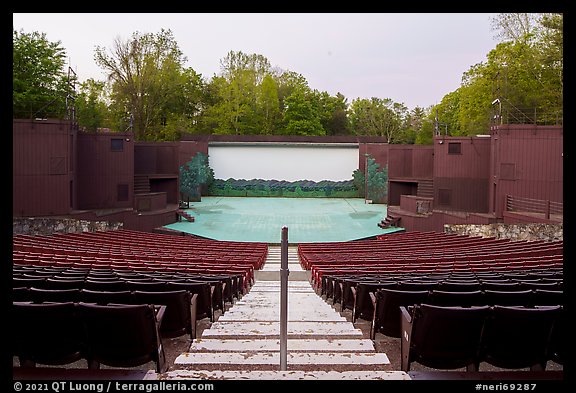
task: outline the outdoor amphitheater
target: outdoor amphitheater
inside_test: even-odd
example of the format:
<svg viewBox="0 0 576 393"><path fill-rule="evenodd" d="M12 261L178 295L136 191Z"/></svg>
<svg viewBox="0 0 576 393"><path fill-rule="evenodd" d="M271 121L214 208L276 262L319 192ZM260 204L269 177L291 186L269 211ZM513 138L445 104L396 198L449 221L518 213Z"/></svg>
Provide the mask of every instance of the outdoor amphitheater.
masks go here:
<svg viewBox="0 0 576 393"><path fill-rule="evenodd" d="M407 385L426 380L562 382L566 348L565 323L563 216L563 127L503 124L492 126L488 134L471 137L435 136L433 146L391 145L376 137L299 137L192 135L175 142L135 142L131 133L86 133L64 120L13 120L13 205L11 342L14 380L119 380L164 381L278 380L401 381ZM197 154L206 156L219 188L202 189L197 198L182 198L183 168ZM375 164L386 171L385 193L375 194L369 166ZM364 174L363 191L354 195L349 188L353 172Z"/></svg>

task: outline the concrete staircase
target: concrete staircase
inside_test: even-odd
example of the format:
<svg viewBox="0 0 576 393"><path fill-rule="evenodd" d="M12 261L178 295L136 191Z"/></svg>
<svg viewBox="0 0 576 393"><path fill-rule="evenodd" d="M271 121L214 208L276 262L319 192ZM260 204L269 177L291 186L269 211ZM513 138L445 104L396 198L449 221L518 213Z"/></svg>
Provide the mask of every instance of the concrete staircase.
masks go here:
<svg viewBox="0 0 576 393"><path fill-rule="evenodd" d="M406 373L391 370L386 354L376 352L372 341L363 337L363 333L314 292L308 280L307 272L300 267L296 247L289 248L289 254L287 370L280 371L280 278L279 274L280 260L280 246L271 246L264 268L257 272L255 283L248 293L239 300L193 342L189 351L178 356L175 362L175 368L166 374L166 379L329 379L333 380L390 379L410 379Z"/></svg>

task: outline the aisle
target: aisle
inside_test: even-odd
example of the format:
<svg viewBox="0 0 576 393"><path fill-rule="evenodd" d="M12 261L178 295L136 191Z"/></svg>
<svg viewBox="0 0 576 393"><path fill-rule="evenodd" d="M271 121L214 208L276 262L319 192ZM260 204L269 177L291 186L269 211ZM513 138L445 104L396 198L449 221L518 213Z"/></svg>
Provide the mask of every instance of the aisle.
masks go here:
<svg viewBox="0 0 576 393"><path fill-rule="evenodd" d="M405 372L392 371L386 354L376 352L372 341L363 337L362 332L315 293L307 279L288 281L287 371L280 371L280 289L279 272L275 268L280 266L275 261L279 254L278 247L272 246L264 270L264 279L257 277L254 285L246 295L222 315L192 343L189 351L176 358L175 369L165 375L170 379L338 379L410 379ZM289 274L305 273L300 267L297 255L294 259L294 248L290 248ZM276 281L269 278L268 273L277 275Z"/></svg>

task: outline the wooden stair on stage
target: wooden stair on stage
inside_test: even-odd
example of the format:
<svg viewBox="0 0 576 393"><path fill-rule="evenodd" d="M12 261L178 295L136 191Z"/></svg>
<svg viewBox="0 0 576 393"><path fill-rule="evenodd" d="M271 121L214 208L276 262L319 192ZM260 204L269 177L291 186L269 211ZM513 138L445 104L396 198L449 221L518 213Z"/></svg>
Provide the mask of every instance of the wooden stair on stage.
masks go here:
<svg viewBox="0 0 576 393"><path fill-rule="evenodd" d="M182 217L188 221L190 222L194 222L195 220L195 218L184 211L180 209L176 210L176 212L178 215L180 220L181 216Z"/></svg>
<svg viewBox="0 0 576 393"><path fill-rule="evenodd" d="M382 228L397 227L401 219L401 217L395 216L388 214L385 219L381 220L381 222L377 224L380 228Z"/></svg>

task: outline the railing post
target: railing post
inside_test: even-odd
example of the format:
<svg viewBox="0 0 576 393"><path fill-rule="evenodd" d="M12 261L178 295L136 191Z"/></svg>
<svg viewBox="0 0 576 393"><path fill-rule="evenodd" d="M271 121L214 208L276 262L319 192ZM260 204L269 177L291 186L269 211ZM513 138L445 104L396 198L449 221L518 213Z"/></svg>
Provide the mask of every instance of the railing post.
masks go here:
<svg viewBox="0 0 576 393"><path fill-rule="evenodd" d="M545 213L545 217L546 219L550 219L550 200L546 200Z"/></svg>
<svg viewBox="0 0 576 393"><path fill-rule="evenodd" d="M280 279L280 338L280 371L287 371L287 328L288 294L288 277L289 273L288 266L288 228L283 225L281 235L281 256Z"/></svg>

